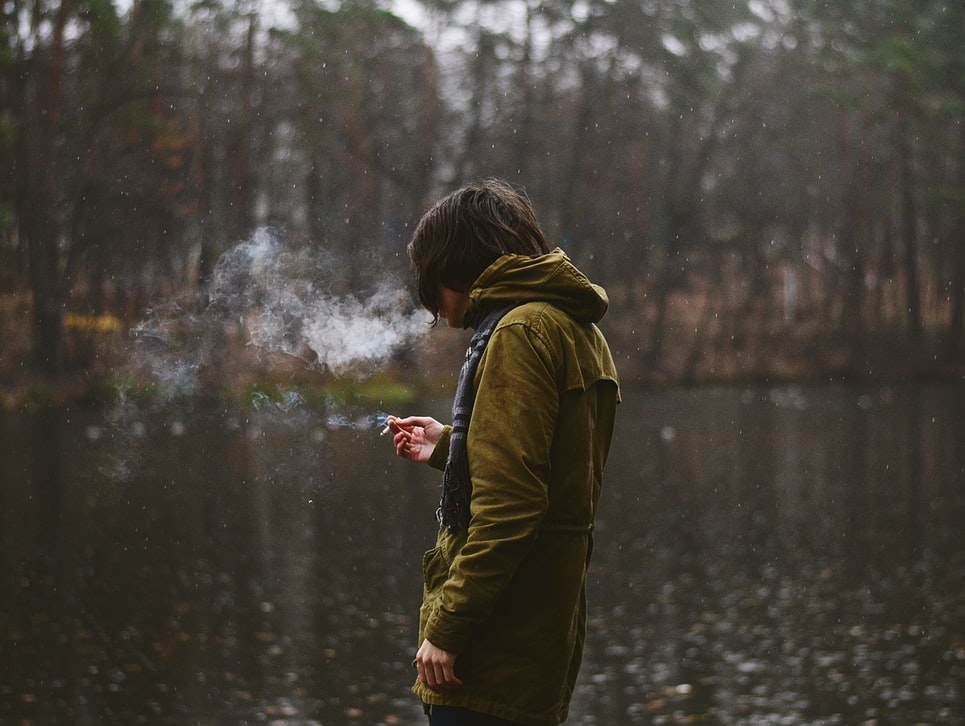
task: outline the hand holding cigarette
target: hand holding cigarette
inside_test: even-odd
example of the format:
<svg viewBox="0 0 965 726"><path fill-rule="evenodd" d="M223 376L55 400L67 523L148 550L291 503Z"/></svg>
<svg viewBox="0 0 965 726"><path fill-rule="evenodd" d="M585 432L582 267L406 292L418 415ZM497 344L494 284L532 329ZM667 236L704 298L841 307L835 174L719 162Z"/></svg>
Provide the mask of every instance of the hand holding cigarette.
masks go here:
<svg viewBox="0 0 965 726"><path fill-rule="evenodd" d="M399 418L395 416L388 416L383 434L391 432L397 455L407 460L419 463L426 463L431 456L444 430L443 424L430 417L413 416L404 418Z"/></svg>

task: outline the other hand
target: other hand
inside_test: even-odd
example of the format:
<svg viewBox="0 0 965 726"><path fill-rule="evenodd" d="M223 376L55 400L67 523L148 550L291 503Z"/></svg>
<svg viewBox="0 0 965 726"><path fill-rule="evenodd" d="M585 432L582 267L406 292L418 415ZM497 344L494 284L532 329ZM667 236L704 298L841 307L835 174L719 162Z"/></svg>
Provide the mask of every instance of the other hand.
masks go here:
<svg viewBox="0 0 965 726"><path fill-rule="evenodd" d="M418 673L418 679L435 692L445 692L454 690L462 685L462 681L455 675L454 670L456 655L435 646L426 639L418 650L414 663Z"/></svg>

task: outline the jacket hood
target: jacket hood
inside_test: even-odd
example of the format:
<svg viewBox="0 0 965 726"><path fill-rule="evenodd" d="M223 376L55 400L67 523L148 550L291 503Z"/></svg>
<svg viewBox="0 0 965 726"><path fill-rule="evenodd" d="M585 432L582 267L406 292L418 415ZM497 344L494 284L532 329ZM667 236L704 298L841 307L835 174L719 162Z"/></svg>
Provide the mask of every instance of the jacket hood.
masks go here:
<svg viewBox="0 0 965 726"><path fill-rule="evenodd" d="M466 325L470 325L486 310L505 305L532 302L548 303L562 310L580 323L597 323L608 310L608 296L603 288L590 282L561 249L557 248L549 254L533 257L511 254L503 255L482 273L470 289Z"/></svg>

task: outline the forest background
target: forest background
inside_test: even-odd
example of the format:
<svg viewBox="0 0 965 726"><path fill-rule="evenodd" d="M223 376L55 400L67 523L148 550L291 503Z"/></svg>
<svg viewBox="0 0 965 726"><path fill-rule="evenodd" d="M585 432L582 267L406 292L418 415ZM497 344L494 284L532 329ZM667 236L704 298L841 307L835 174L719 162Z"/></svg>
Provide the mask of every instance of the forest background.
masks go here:
<svg viewBox="0 0 965 726"><path fill-rule="evenodd" d="M389 275L407 279L405 247L415 222L435 197L475 177L502 176L526 189L551 240L609 292L612 306L604 324L624 379L652 384L785 380L883 379L962 376L965 364L965 3L930 0L751 0L736 2L685 0L411 0L403 7L373 0L193 2L161 0L2 0L0 42L0 403L14 404L36 395L87 395L112 379L131 342L130 330L163 300L204 307L204 288L221 254L268 226L285 247L315 249L332 263L325 294L366 297ZM242 363L245 340L229 330L219 340L232 364L213 367L208 382L232 386L299 375L290 364ZM465 339L442 335L420 370L457 362Z"/></svg>

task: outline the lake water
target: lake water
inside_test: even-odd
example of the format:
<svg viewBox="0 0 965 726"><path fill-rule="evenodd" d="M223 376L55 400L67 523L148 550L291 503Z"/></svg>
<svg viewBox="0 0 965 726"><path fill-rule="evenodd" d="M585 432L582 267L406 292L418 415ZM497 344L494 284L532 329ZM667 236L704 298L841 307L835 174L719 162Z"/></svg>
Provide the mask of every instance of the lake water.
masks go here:
<svg viewBox="0 0 965 726"><path fill-rule="evenodd" d="M397 459L371 419L376 409L309 406L295 398L228 410L205 404L0 415L0 723L48 725L423 724L419 707L410 694L422 551L433 542L439 474ZM585 661L571 710L570 724L965 724L965 385L833 386L689 390L657 393L625 390L599 516L590 587L590 624ZM446 416L449 400L431 398L401 412Z"/></svg>

